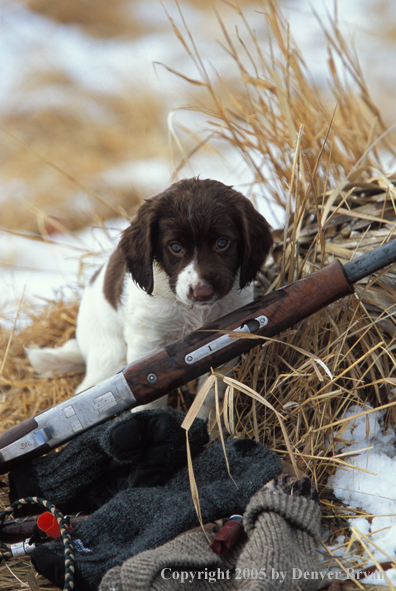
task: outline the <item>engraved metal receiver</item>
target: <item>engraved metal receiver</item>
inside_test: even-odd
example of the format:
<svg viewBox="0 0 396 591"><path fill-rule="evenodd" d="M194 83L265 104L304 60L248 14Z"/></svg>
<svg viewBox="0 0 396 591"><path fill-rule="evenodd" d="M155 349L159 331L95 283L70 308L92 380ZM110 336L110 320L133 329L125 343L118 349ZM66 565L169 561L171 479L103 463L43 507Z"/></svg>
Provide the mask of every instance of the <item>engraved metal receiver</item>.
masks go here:
<svg viewBox="0 0 396 591"><path fill-rule="evenodd" d="M354 291L346 277L341 264L336 261L324 269L248 304L144 358L130 364L113 377L74 396L0 434L0 473L6 472L18 464L38 457L57 447L90 428L129 409L152 402L181 386L220 366L263 342L262 337L269 338L339 298ZM242 333L251 333L253 338L243 338Z"/></svg>
<svg viewBox="0 0 396 591"><path fill-rule="evenodd" d="M8 431L10 442L0 450L0 463L8 469L13 461L23 457L25 461L53 449L69 440L79 433L118 414L127 408L131 408L137 404L124 376L121 372L92 388L88 389L24 422ZM13 434L19 437L14 439Z"/></svg>
<svg viewBox="0 0 396 591"><path fill-rule="evenodd" d="M112 377L25 421L1 435L0 464L0 473L8 470L18 463L37 457L61 445L87 429L138 405L158 398L158 374L152 371L146 375L146 379L141 382L134 377L133 389L139 390L141 383L156 387L156 394L146 400L137 400L132 392L131 381L127 379L128 366ZM195 333L196 342L192 346L187 354L180 359L182 373L188 375L187 367L198 362L203 361L238 341L235 332L254 333L268 324L268 318L262 315L255 318L246 319L241 326L232 329L233 335L225 334L213 340L213 333L209 332L211 342L201 345L206 336L205 331ZM174 353L171 347L147 358L146 368L162 369L160 377L169 376L169 370L173 369ZM165 355L168 362L166 368L161 367L161 355Z"/></svg>

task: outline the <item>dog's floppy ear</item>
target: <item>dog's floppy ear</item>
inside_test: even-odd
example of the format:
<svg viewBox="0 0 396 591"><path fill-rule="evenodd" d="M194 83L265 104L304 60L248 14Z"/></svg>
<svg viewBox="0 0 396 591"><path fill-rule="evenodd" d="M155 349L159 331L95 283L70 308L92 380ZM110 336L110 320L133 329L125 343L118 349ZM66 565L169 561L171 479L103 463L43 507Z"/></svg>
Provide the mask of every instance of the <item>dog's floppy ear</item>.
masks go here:
<svg viewBox="0 0 396 591"><path fill-rule="evenodd" d="M240 287L241 289L253 281L257 273L264 263L273 245L273 240L270 226L264 217L257 211L249 200L245 198L240 216L241 246L242 252L240 270Z"/></svg>
<svg viewBox="0 0 396 591"><path fill-rule="evenodd" d="M154 287L153 266L154 254L155 250L156 230L155 198L147 200L141 205L131 223L124 231L118 246L119 251L123 254L127 268L134 282L151 296Z"/></svg>

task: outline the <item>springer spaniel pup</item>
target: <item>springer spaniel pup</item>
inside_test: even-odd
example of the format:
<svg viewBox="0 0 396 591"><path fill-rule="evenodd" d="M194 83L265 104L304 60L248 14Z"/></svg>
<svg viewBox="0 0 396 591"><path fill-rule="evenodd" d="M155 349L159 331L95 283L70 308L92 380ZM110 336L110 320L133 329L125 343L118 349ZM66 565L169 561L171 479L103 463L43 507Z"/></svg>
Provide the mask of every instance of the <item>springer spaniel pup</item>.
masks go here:
<svg viewBox="0 0 396 591"><path fill-rule="evenodd" d="M143 357L184 336L188 333L252 301L254 279L272 247L272 238L269 225L244 195L218 181L193 178L176 182L163 192L142 204L105 266L96 272L83 293L77 320L76 337L57 349L28 349L27 353L34 369L43 376L87 369L85 378L77 389L77 393L112 376L126 365ZM213 400L206 400L199 416L206 417Z"/></svg>

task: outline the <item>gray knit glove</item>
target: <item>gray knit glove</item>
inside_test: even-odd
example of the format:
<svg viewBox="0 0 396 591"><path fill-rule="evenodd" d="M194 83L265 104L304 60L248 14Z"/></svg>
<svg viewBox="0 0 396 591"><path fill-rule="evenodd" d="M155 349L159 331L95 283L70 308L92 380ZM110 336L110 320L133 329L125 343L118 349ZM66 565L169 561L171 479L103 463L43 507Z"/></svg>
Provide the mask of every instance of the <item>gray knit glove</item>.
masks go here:
<svg viewBox="0 0 396 591"><path fill-rule="evenodd" d="M303 573L319 572L319 565L317 551L321 514L320 505L315 501L305 497L286 494L280 491L270 491L265 488L254 495L247 507L244 516L244 527L249 539L237 560L236 569L251 574L262 569L266 576L261 579L250 576L241 579L238 589L245 591L261 591L279 588L280 583L283 591L298 588L302 591L316 590L319 580L304 578Z"/></svg>
<svg viewBox="0 0 396 591"><path fill-rule="evenodd" d="M143 552L108 571L102 581L98 591L181 591L186 588L193 591L232 591L236 589L233 573L238 555L241 549L240 543L222 558L210 549L207 539L200 527L193 531L180 536L160 547L153 550ZM216 531L209 532L207 527L206 533L211 541ZM198 572L207 574L202 576L198 581Z"/></svg>

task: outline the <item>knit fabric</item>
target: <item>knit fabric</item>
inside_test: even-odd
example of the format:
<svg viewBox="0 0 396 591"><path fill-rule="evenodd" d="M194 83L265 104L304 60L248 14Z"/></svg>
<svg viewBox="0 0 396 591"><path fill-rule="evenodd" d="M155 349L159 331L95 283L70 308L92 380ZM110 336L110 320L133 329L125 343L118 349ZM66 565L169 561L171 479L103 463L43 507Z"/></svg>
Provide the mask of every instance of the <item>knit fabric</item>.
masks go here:
<svg viewBox="0 0 396 591"><path fill-rule="evenodd" d="M17 467L11 471L9 477L11 502L23 497L36 495L49 500L65 513L74 513L81 512L90 513L103 505L121 490L130 487L162 485L178 470L186 464L186 433L180 426L185 417L184 413L168 409L143 411L128 415L121 419L96 426L77 437L61 450ZM193 456L200 452L209 439L205 422L196 418L189 431L190 450Z"/></svg>
<svg viewBox="0 0 396 591"><path fill-rule="evenodd" d="M75 591L96 591L103 576L109 569L146 550L156 548L199 524L191 495L188 471L187 466L172 476L163 486L133 487L122 490L72 531L76 558ZM229 515L243 512L253 494L282 471L281 463L275 454L260 444L250 440L226 440L225 446L232 478L231 480L220 441L205 449L193 460L194 473L199 493L201 513L204 522L210 522ZM38 571L60 587L63 582L63 551L61 542L56 541L37 547L31 555L32 562Z"/></svg>
<svg viewBox="0 0 396 591"><path fill-rule="evenodd" d="M298 586L301 591L309 591L317 588L318 580L309 578L305 579L299 577L300 572L318 572L319 568L316 550L318 544L321 513L320 505L314 501L303 497L291 496L281 492L277 493L260 491L259 495L255 495L247 507L244 517L244 525L249 541L241 552L237 564L248 572L257 567L264 568L267 575L266 580L260 581L248 577L242 580L238 588L245 591L255 591L279 588L280 579L276 577L276 573L283 577L282 589L294 589Z"/></svg>
<svg viewBox="0 0 396 591"><path fill-rule="evenodd" d="M208 591L212 589L223 591L265 591L274 589L312 591L318 587L318 580L313 577L304 578L300 573L317 573L319 569L316 547L318 543L321 512L319 504L311 499L261 490L250 500L244 515L245 537L222 558L211 551L205 534L200 531L185 534L154 550L146 551L128 560L107 572L100 585L100 591L179 591L187 587L193 591ZM210 540L215 536L215 531L209 534Z"/></svg>
<svg viewBox="0 0 396 591"><path fill-rule="evenodd" d="M209 547L207 538L202 531L196 531L181 536L156 549L144 552L124 562L121 567L116 567L110 570L104 577L100 586L100 591L163 591L175 591L187 588L195 590L206 591L212 590L230 591L235 589L235 579L230 573L234 570L238 554L243 545L239 544L223 557L214 554ZM188 579L181 573L189 573ZM209 539L213 538L215 534L209 534ZM180 573L176 579L174 573ZM190 583L192 574L194 572L194 577Z"/></svg>

